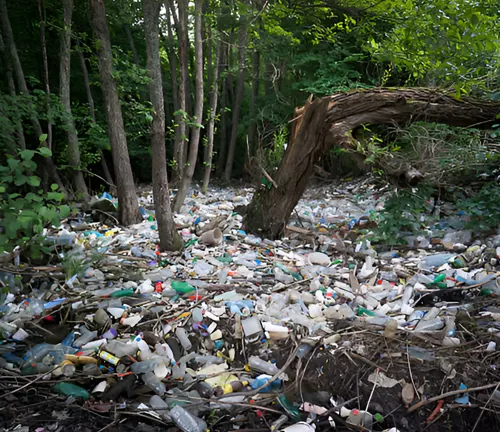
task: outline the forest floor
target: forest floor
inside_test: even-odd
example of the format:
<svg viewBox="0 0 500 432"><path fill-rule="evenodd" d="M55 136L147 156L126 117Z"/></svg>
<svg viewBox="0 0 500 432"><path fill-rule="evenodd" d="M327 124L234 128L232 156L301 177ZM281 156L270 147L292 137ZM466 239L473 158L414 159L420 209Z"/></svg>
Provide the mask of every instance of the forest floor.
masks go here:
<svg viewBox="0 0 500 432"><path fill-rule="evenodd" d="M499 235L479 238L471 231L451 228L459 217L451 210L441 216L440 231L429 228L428 238L408 238L415 246L371 246L364 236L374 223L369 215L382 209L390 187L368 178L310 189L296 208L282 241L270 241L245 233L239 213L251 198L252 188L212 189L205 196L195 192L175 219L186 246L181 254L155 254L157 234L150 190L144 187L140 198L145 222L129 228L114 227L112 210L69 220L54 234L52 258L41 263L22 258L20 267L9 265L1 269L1 279L11 292L2 296L0 324L3 343L0 347L0 427L7 431L152 431L159 430L266 431L271 430L302 431L345 430L452 431L497 430L500 422L496 411L500 404L497 340L500 335L497 280ZM218 227L223 232L224 241L207 244L206 232ZM162 411L154 392L167 404ZM177 419L175 405L185 410ZM283 425L273 424L282 417Z"/></svg>

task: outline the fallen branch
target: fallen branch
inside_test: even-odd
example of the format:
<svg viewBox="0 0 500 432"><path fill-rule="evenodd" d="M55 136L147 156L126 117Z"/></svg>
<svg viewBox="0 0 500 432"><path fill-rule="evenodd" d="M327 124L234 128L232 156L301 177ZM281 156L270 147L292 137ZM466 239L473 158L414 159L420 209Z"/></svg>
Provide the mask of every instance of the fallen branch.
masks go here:
<svg viewBox="0 0 500 432"><path fill-rule="evenodd" d="M486 385L483 386L472 388L461 389L444 393L438 396L423 400L416 404L410 407L407 411L408 414L415 411L426 405L436 401L460 394L465 393L474 392L496 387L496 386L500 385L500 382Z"/></svg>

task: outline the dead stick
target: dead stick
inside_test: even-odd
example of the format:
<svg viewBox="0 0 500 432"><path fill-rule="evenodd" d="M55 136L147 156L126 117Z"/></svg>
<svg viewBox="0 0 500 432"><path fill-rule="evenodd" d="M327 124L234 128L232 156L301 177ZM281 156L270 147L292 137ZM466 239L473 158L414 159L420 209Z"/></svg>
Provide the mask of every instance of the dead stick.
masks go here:
<svg viewBox="0 0 500 432"><path fill-rule="evenodd" d="M500 384L500 382L497 383L490 384L479 387L465 389L461 389L453 391L448 392L425 400L423 400L416 404L410 407L407 411L408 414L426 405L436 401L442 399L464 393L473 392L484 390L495 387Z"/></svg>

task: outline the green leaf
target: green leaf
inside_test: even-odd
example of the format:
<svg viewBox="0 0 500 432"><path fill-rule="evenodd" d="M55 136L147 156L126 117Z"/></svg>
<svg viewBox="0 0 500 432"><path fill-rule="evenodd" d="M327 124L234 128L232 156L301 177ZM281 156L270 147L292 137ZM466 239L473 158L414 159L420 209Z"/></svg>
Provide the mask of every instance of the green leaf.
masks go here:
<svg viewBox="0 0 500 432"><path fill-rule="evenodd" d="M25 196L25 199L30 200L36 202L42 202L44 198L34 193L30 192Z"/></svg>
<svg viewBox="0 0 500 432"><path fill-rule="evenodd" d="M30 176L27 181L29 185L36 187L38 187L40 184L40 178L36 176Z"/></svg>
<svg viewBox="0 0 500 432"><path fill-rule="evenodd" d="M12 170L13 170L17 169L20 163L20 161L16 159L12 158L8 158L10 159L7 159L7 163L11 169Z"/></svg>
<svg viewBox="0 0 500 432"><path fill-rule="evenodd" d="M39 136L39 140L41 144L42 143L46 141L48 137L48 135L46 134L42 134Z"/></svg>
<svg viewBox="0 0 500 432"><path fill-rule="evenodd" d="M49 148L45 147L40 147L38 150L41 155L45 157L50 157L52 156L52 152Z"/></svg>
<svg viewBox="0 0 500 432"><path fill-rule="evenodd" d="M47 195L47 200L51 200L59 202L64 198L64 194L63 193L55 192L48 192Z"/></svg>
<svg viewBox="0 0 500 432"><path fill-rule="evenodd" d="M27 177L23 175L20 175L15 178L14 182L16 186L21 186L25 184L27 180Z"/></svg>
<svg viewBox="0 0 500 432"><path fill-rule="evenodd" d="M50 187L52 191L56 191L59 187L59 185L54 183L53 185L52 183Z"/></svg>
<svg viewBox="0 0 500 432"><path fill-rule="evenodd" d="M27 161L32 159L35 153L33 150L24 150L19 153L19 154L23 160Z"/></svg>
<svg viewBox="0 0 500 432"><path fill-rule="evenodd" d="M0 185L0 193L5 193L6 189L5 186Z"/></svg>

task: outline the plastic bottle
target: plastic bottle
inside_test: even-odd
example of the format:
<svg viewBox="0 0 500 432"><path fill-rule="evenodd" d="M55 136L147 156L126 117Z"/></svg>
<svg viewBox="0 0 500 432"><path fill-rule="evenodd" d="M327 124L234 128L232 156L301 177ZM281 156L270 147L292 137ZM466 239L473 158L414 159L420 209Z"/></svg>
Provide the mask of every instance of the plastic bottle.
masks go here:
<svg viewBox="0 0 500 432"><path fill-rule="evenodd" d="M140 359L142 360L146 360L150 358L152 354L148 344L142 338L138 337L136 338L137 348L139 349L140 353Z"/></svg>
<svg viewBox="0 0 500 432"><path fill-rule="evenodd" d="M70 235L62 235L60 236L49 236L45 237L44 242L46 244L61 246L70 246L72 245L74 241L74 237Z"/></svg>
<svg viewBox="0 0 500 432"><path fill-rule="evenodd" d="M174 280L171 282L171 286L177 293L182 294L184 294L189 293L195 291L195 288L191 285L184 281L178 281Z"/></svg>
<svg viewBox="0 0 500 432"><path fill-rule="evenodd" d="M157 394L161 396L165 393L166 389L165 384L152 372L146 372L141 377L144 383L149 387Z"/></svg>
<svg viewBox="0 0 500 432"><path fill-rule="evenodd" d="M59 382L52 388L56 393L61 394L67 396L72 396L76 398L81 398L85 400L89 400L89 394L86 390L79 386L71 383Z"/></svg>
<svg viewBox="0 0 500 432"><path fill-rule="evenodd" d="M435 331L443 329L444 325L443 321L439 318L434 318L428 320L422 319L416 326L414 330L416 332L424 332Z"/></svg>
<svg viewBox="0 0 500 432"><path fill-rule="evenodd" d="M272 377L268 375L262 375L253 380L251 384L251 388L255 390L268 383ZM266 393L274 391L279 391L281 387L282 383L282 379L276 379L258 392L262 393Z"/></svg>
<svg viewBox="0 0 500 432"><path fill-rule="evenodd" d="M133 296L134 292L134 290L133 288L130 288L126 289L119 289L112 292L108 295L112 298L117 298Z"/></svg>
<svg viewBox="0 0 500 432"><path fill-rule="evenodd" d="M200 308L194 308L192 311L192 318L193 322L197 323L202 321L203 320L203 316L202 309Z"/></svg>
<svg viewBox="0 0 500 432"><path fill-rule="evenodd" d="M207 428L207 425L205 421L195 416L181 406L177 405L169 411L170 416L177 426L184 432L206 432Z"/></svg>
<svg viewBox="0 0 500 432"><path fill-rule="evenodd" d="M187 333L183 327L177 327L175 333L176 336L183 348L187 351L188 351L192 348L192 344L189 339Z"/></svg>
<svg viewBox="0 0 500 432"><path fill-rule="evenodd" d="M248 360L248 364L251 369L255 371L259 372L273 376L279 371L276 365L265 361L256 356L251 356Z"/></svg>
<svg viewBox="0 0 500 432"><path fill-rule="evenodd" d="M153 395L150 400L150 404L153 409L158 412L159 416L170 423L171 419L169 415L169 409L168 405L161 397L157 395Z"/></svg>
<svg viewBox="0 0 500 432"><path fill-rule="evenodd" d="M393 319L389 319L386 324L384 331L384 337L389 338L391 339L395 337L398 329L398 324L397 320Z"/></svg>
<svg viewBox="0 0 500 432"><path fill-rule="evenodd" d="M91 376L100 376L102 373L100 369L97 365L98 364L91 363L83 365L82 371L84 375Z"/></svg>
<svg viewBox="0 0 500 432"><path fill-rule="evenodd" d="M173 353L171 349L168 344L163 344L157 343L155 346L155 353L160 356L167 358L168 360L171 364L175 364L176 361Z"/></svg>
<svg viewBox="0 0 500 432"><path fill-rule="evenodd" d="M159 363L159 358L154 358L156 359L152 359L134 363L130 366L130 369L133 373L138 374L142 374L147 372L151 372L157 367Z"/></svg>
<svg viewBox="0 0 500 432"><path fill-rule="evenodd" d="M129 356L133 356L137 353L138 349L137 343L134 341L130 343L125 343L118 340L111 340L105 345L105 350L113 354L117 357Z"/></svg>
<svg viewBox="0 0 500 432"><path fill-rule="evenodd" d="M84 326L80 326L79 331L80 333L80 337L79 337L74 341L73 346L78 347L80 347L88 343L93 340L97 337L97 331L90 331Z"/></svg>

